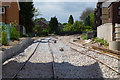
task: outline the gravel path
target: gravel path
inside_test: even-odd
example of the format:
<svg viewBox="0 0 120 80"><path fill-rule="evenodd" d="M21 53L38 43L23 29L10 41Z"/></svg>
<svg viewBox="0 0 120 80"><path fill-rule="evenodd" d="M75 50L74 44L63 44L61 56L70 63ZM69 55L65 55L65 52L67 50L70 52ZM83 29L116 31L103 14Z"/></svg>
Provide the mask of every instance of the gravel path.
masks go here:
<svg viewBox="0 0 120 80"><path fill-rule="evenodd" d="M51 53L50 54L50 49L51 48L55 61L55 73L56 73L55 77L60 78L118 78L118 74L110 69L109 68L93 59L79 53L71 49L70 47L73 47L81 51L81 52L85 52L85 53L95 57L103 61L115 69L118 69L117 62L116 60L110 58L103 55L99 55L96 53L91 52L75 46L68 43L72 38L77 37L75 36L67 36L63 37L58 37L57 43L53 43L52 39L50 42L50 47L48 45L48 38L43 39L34 55L32 57L29 61L25 66L23 70L21 70L17 77L20 78L51 78L53 77L52 66L53 59ZM11 59L7 61L3 64L3 77L5 78L9 78L13 76L15 72L19 69L32 53L35 48L39 42L40 41L37 41L30 46L23 52ZM61 51L60 52L60 48L62 48L65 50Z"/></svg>
<svg viewBox="0 0 120 80"><path fill-rule="evenodd" d="M62 42L64 46L66 44L68 46L73 47L82 52L87 54L88 55L89 55L96 58L97 59L98 59L103 62L110 66L116 70L119 71L120 67L119 65L119 61L110 57L100 54L95 53L91 51L89 51L85 49L78 47L68 43L70 41L72 41L70 40L74 37L72 35L71 37L69 36L68 38L64 37L60 37L59 40L61 40L60 45ZM115 72L103 65L99 63L99 64L102 74L104 78L118 78L119 75ZM74 58L75 57L69 58L72 60L73 58L73 61L78 62L78 61L74 61L78 58L79 61L80 60L82 63L86 62L88 62L84 64L87 64L91 62L89 58L82 58L82 59L78 57L80 57L81 56L78 56L82 54L78 53L79 55ZM70 53L72 52L68 52L66 53ZM72 55L75 56L75 54ZM81 60L83 59L84 61Z"/></svg>

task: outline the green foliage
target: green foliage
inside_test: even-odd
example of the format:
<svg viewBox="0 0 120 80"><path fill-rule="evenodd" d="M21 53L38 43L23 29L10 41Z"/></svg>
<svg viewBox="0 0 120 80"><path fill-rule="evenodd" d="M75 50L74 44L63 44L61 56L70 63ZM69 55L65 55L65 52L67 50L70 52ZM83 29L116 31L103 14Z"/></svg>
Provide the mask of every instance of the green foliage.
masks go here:
<svg viewBox="0 0 120 80"><path fill-rule="evenodd" d="M2 42L2 45L7 45L8 43L7 36L7 32L4 31L0 34L2 34L2 40L1 38Z"/></svg>
<svg viewBox="0 0 120 80"><path fill-rule="evenodd" d="M70 28L72 28L69 30L74 31L76 31L74 32L79 31L83 31L83 22L81 21L76 21L73 25L72 24Z"/></svg>
<svg viewBox="0 0 120 80"><path fill-rule="evenodd" d="M1 29L1 41L2 45L7 45L8 44L7 35L7 31L6 33L7 27L5 26L1 26L0 31Z"/></svg>
<svg viewBox="0 0 120 80"><path fill-rule="evenodd" d="M88 16L85 20L84 22L85 26L90 26L90 16Z"/></svg>
<svg viewBox="0 0 120 80"><path fill-rule="evenodd" d="M94 10L91 8L86 8L82 13L80 17L81 20L84 21L85 21L85 19L91 14L89 13L94 13Z"/></svg>
<svg viewBox="0 0 120 80"><path fill-rule="evenodd" d="M38 18L44 21L47 21L45 18L41 17L42 18Z"/></svg>
<svg viewBox="0 0 120 80"><path fill-rule="evenodd" d="M84 26L84 28L83 28L85 32L89 32L93 30L92 29L91 26Z"/></svg>
<svg viewBox="0 0 120 80"><path fill-rule="evenodd" d="M7 27L5 26L1 26L0 30L3 32L7 30Z"/></svg>
<svg viewBox="0 0 120 80"><path fill-rule="evenodd" d="M65 25L63 30L66 31L72 31L76 32L79 31L83 31L84 26L83 28L84 25L82 21L75 21L77 22L73 22L75 23L73 24L68 23L66 26Z"/></svg>
<svg viewBox="0 0 120 80"><path fill-rule="evenodd" d="M87 38L87 34L82 34L81 36L83 40L86 40Z"/></svg>
<svg viewBox="0 0 120 80"><path fill-rule="evenodd" d="M41 17L42 18L38 18L33 21L36 23L38 22L36 21L42 20L43 21L47 21L45 18Z"/></svg>
<svg viewBox="0 0 120 80"><path fill-rule="evenodd" d="M40 25L34 25L36 26L32 29L36 32L38 32L38 36L39 34L40 36L42 29Z"/></svg>
<svg viewBox="0 0 120 80"><path fill-rule="evenodd" d="M93 28L91 29L95 29L94 20L94 14L92 13L90 13L89 17L90 15L90 26Z"/></svg>
<svg viewBox="0 0 120 80"><path fill-rule="evenodd" d="M66 26L65 24L63 31L71 31L71 24L69 22Z"/></svg>
<svg viewBox="0 0 120 80"><path fill-rule="evenodd" d="M11 27L11 38L10 36L11 40L18 40L18 39L20 35L16 28L17 27Z"/></svg>
<svg viewBox="0 0 120 80"><path fill-rule="evenodd" d="M49 27L48 27L44 29L42 29L40 25L35 25L34 29L33 29L36 33L37 31L37 36L47 36L49 32Z"/></svg>
<svg viewBox="0 0 120 80"><path fill-rule="evenodd" d="M56 33L57 31L58 25L58 21L56 17L52 17L49 23L49 33Z"/></svg>
<svg viewBox="0 0 120 80"><path fill-rule="evenodd" d="M84 21L85 26L87 26L88 28L88 26L92 28L89 28L93 30L94 28L94 14L90 13L90 14ZM91 31L91 30L90 29L90 31Z"/></svg>
<svg viewBox="0 0 120 80"><path fill-rule="evenodd" d="M25 26L26 30L27 33L31 33L34 25L33 23L33 19L35 11L35 9L33 3L34 2L19 2L20 4L20 25L21 25Z"/></svg>
<svg viewBox="0 0 120 80"><path fill-rule="evenodd" d="M71 14L68 21L68 24L73 24L74 22L73 16Z"/></svg>
<svg viewBox="0 0 120 80"><path fill-rule="evenodd" d="M33 10L34 16L36 19L40 14L41 16L39 9L38 8L36 9L33 8L34 12Z"/></svg>
<svg viewBox="0 0 120 80"><path fill-rule="evenodd" d="M103 39L105 38L100 39L98 38L94 38L94 42L96 43L100 43L102 45L109 46L109 43L105 40Z"/></svg>
<svg viewBox="0 0 120 80"><path fill-rule="evenodd" d="M64 26L68 24L66 23L61 24Z"/></svg>
<svg viewBox="0 0 120 80"><path fill-rule="evenodd" d="M18 40L18 39L20 36L19 32L16 30L18 29L16 29L18 24L16 22L15 20L15 22L10 24L12 24L11 30L11 34L10 39L13 40Z"/></svg>
<svg viewBox="0 0 120 80"><path fill-rule="evenodd" d="M27 34L23 34L22 37L29 37L29 35Z"/></svg>

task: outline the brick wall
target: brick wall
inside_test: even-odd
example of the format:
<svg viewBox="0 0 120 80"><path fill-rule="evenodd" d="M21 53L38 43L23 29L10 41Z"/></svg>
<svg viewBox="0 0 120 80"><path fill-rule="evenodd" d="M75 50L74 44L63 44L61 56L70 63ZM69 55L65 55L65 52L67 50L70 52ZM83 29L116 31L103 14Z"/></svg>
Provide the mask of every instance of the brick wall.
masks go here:
<svg viewBox="0 0 120 80"><path fill-rule="evenodd" d="M116 2L112 3L109 7L109 14L110 12L108 22L111 23L115 24L116 23L120 24L120 16L118 16L118 6L120 6L120 2Z"/></svg>
<svg viewBox="0 0 120 80"><path fill-rule="evenodd" d="M5 24L5 16L6 14L6 24L11 24L9 23L16 21L19 25L19 10L17 2L11 2L11 3L10 7L6 7L5 9L7 9L5 11L6 13L2 15L2 22L4 22Z"/></svg>
<svg viewBox="0 0 120 80"><path fill-rule="evenodd" d="M10 8L7 9L6 13L6 17L7 21L6 19L7 22L5 23L10 24L10 22L14 22L16 19L16 21L19 25L19 9L17 3L18 2L12 2Z"/></svg>

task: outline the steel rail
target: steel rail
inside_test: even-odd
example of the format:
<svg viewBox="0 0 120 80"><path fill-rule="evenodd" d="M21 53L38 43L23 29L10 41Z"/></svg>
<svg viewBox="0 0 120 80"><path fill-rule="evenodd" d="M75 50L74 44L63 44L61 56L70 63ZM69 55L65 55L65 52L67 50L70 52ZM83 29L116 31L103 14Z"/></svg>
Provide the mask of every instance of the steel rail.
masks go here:
<svg viewBox="0 0 120 80"><path fill-rule="evenodd" d="M118 74L120 75L120 72L117 71L109 66L103 62L91 56L77 50L77 49L70 47L71 49L82 54L87 56L95 60L104 65L110 69L114 71Z"/></svg>
<svg viewBox="0 0 120 80"><path fill-rule="evenodd" d="M78 46L79 47L81 47L90 51L100 54L102 54L109 57L116 59L120 61L120 58L115 58L119 56L117 55L112 53L106 52L107 53L97 52L98 50L97 51L93 50L91 49L93 48L86 48L85 46L81 46L71 42L68 43ZM110 54L108 55L105 54ZM114 56L116 57L111 57ZM109 55L113 55L111 56Z"/></svg>
<svg viewBox="0 0 120 80"><path fill-rule="evenodd" d="M12 78L12 80L16 80L16 78L19 73L25 66L31 58L35 53L41 41L40 39L40 41L37 45L34 51L33 52L27 60L23 65Z"/></svg>
<svg viewBox="0 0 120 80"><path fill-rule="evenodd" d="M55 67L55 60L54 55L50 46L50 39L48 40L48 44L50 51L50 52L52 56L53 61L52 64L52 68L53 76L53 80L56 80L56 76Z"/></svg>

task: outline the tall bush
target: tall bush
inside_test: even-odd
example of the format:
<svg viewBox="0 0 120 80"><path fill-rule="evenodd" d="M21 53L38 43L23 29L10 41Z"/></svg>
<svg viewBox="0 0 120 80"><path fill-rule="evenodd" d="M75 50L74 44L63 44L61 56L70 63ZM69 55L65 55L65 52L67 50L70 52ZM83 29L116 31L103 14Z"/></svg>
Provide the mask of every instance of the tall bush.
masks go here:
<svg viewBox="0 0 120 80"><path fill-rule="evenodd" d="M79 31L83 31L83 26L84 26L82 21L77 21L72 25L71 26L71 31L76 31L74 32Z"/></svg>
<svg viewBox="0 0 120 80"><path fill-rule="evenodd" d="M56 33L58 29L57 30L58 26L58 21L56 17L52 17L49 23L49 33Z"/></svg>
<svg viewBox="0 0 120 80"><path fill-rule="evenodd" d="M7 45L8 43L7 36L7 32L4 31L0 34L2 34L2 40L1 38L2 42L2 45Z"/></svg>
<svg viewBox="0 0 120 80"><path fill-rule="evenodd" d="M17 23L12 23L11 32L11 37L10 35L11 40L18 40L18 39L20 35L16 28L17 27Z"/></svg>
<svg viewBox="0 0 120 80"><path fill-rule="evenodd" d="M6 26L3 26L0 28L1 32L1 41L2 45L7 45L8 44L7 35L7 30L6 32L7 28Z"/></svg>
<svg viewBox="0 0 120 80"><path fill-rule="evenodd" d="M68 21L68 23L73 24L74 22L73 16L71 14Z"/></svg>

